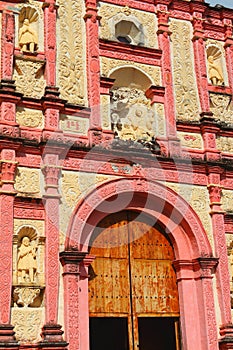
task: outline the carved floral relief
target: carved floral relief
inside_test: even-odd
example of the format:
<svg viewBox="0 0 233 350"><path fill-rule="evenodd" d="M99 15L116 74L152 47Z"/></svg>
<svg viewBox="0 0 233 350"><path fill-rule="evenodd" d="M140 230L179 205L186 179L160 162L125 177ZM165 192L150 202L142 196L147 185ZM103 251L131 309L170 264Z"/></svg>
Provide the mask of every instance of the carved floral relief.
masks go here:
<svg viewBox="0 0 233 350"><path fill-rule="evenodd" d="M29 59L20 58L16 58L15 63L13 77L15 81L17 91L22 93L28 97L39 98L43 97L45 85L44 74L44 61Z"/></svg>
<svg viewBox="0 0 233 350"><path fill-rule="evenodd" d="M233 153L233 138L227 137L217 137L216 139L217 149L224 153Z"/></svg>
<svg viewBox="0 0 233 350"><path fill-rule="evenodd" d="M209 94L210 100L210 106L211 110L213 113L216 120L228 123L233 124L233 111L232 98L230 95L222 94L211 93Z"/></svg>
<svg viewBox="0 0 233 350"><path fill-rule="evenodd" d="M233 210L233 192L232 190L228 190L222 189L222 206L223 210L227 212L231 212L232 214Z"/></svg>
<svg viewBox="0 0 233 350"><path fill-rule="evenodd" d="M34 128L43 128L44 124L44 119L43 112L41 111L37 111L29 109L22 108L18 108L16 112L16 120L19 125L22 126Z"/></svg>
<svg viewBox="0 0 233 350"><path fill-rule="evenodd" d="M195 74L194 63L192 57L194 57L191 38L191 24L187 22L173 19L170 25L170 29L172 32L171 41L173 60L172 58L173 66L174 87L175 93L175 100L177 119L182 120L199 120L199 110L200 108L199 103L198 92Z"/></svg>
<svg viewBox="0 0 233 350"><path fill-rule="evenodd" d="M20 167L18 167L17 172L15 179L15 189L22 195L26 196L31 195L29 196L39 197L41 196L40 189L40 170L38 169L31 169Z"/></svg>
<svg viewBox="0 0 233 350"><path fill-rule="evenodd" d="M85 23L83 19L85 10L84 7L84 2L73 0L62 1L57 1L58 9L57 35L58 41L57 40L58 50L58 84L61 96L61 98L66 99L68 102L83 105L86 103L87 95L86 86L84 78L85 76L86 64L85 59L86 53L85 40L82 39L85 37Z"/></svg>

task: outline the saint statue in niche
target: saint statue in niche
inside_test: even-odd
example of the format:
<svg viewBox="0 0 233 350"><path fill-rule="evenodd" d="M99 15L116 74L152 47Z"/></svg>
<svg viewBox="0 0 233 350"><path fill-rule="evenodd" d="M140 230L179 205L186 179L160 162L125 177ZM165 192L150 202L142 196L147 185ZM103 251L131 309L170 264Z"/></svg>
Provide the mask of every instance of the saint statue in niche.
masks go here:
<svg viewBox="0 0 233 350"><path fill-rule="evenodd" d="M21 245L19 249L18 256L18 275L21 276L21 282L24 283L34 283L35 273L37 271L37 267L36 254L37 247L34 243L35 243L35 241L31 242L30 241L29 237L25 236L26 237L23 237Z"/></svg>
<svg viewBox="0 0 233 350"><path fill-rule="evenodd" d="M222 85L224 84L224 80L222 70L220 63L216 60L215 59L213 55L210 55L208 58L208 75L210 80L213 85Z"/></svg>
<svg viewBox="0 0 233 350"><path fill-rule="evenodd" d="M21 51L25 52L28 51L33 53L34 52L37 50L38 42L37 34L34 29L32 29L30 24L29 19L24 19L23 24L19 31L19 45L21 49Z"/></svg>

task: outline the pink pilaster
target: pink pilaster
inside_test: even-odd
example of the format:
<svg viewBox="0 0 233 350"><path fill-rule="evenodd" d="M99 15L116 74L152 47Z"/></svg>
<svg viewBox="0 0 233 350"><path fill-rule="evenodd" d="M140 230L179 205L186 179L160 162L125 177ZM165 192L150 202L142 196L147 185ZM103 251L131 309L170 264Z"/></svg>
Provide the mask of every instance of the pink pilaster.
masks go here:
<svg viewBox="0 0 233 350"><path fill-rule="evenodd" d="M80 263L84 258L87 253L76 251L65 251L60 254L60 260L62 264L63 268L64 290L64 308L65 334L65 338L69 344L69 350L77 350L81 349L80 339L81 337L80 325L83 321L82 317L80 317L80 295L79 297L81 287L80 287L79 283L80 267ZM82 303L86 302L82 299ZM87 316L88 318L88 311Z"/></svg>
<svg viewBox="0 0 233 350"><path fill-rule="evenodd" d="M0 286L1 284L0 293L0 348L4 348L4 342L9 342L13 346L9 349L18 349L17 342L15 341L13 328L10 324L11 295L12 281L12 250L14 226L13 219L13 213L14 199L16 192L14 189L14 180L17 163L15 161L15 150L3 149L1 152L1 177L0 200Z"/></svg>
<svg viewBox="0 0 233 350"><path fill-rule="evenodd" d="M4 80L11 80L12 78L13 72L14 46L15 28L14 15L3 11L2 16L2 27L1 48L1 79Z"/></svg>
<svg viewBox="0 0 233 350"><path fill-rule="evenodd" d="M95 257L90 255L86 255L86 256L83 260L80 265L80 279L79 283L80 289L79 289L80 307L79 316L81 321L80 324L80 350L84 350L89 349L89 306L88 283L88 279L89 275L88 270L89 265L94 261Z"/></svg>
<svg viewBox="0 0 233 350"><path fill-rule="evenodd" d="M219 264L216 271L217 281L218 298L220 307L222 327L222 334L224 333L225 325L228 327L231 322L231 313L230 290L230 277L228 267L228 260L226 240L225 234L224 217L224 212L221 207L221 197L220 174L220 169L216 167L209 168L208 185L212 223L214 239L215 247L215 253L219 260ZM233 343L233 331L231 334L232 345ZM227 336L229 337L229 333Z"/></svg>
<svg viewBox="0 0 233 350"><path fill-rule="evenodd" d="M169 13L165 4L157 5L158 29L157 33L158 37L159 48L162 50L162 67L161 65L162 73L162 84L165 88L164 103L166 122L166 127L168 142L168 147L171 155L178 155L180 152L180 147L179 143L177 139L176 120L175 104L174 95L173 84L172 69L171 56L170 39L169 37L171 33L169 30L169 22L168 24L169 17Z"/></svg>
<svg viewBox="0 0 233 350"><path fill-rule="evenodd" d="M181 322L182 340L184 349L195 349L216 350L218 349L217 342L217 335L215 313L211 275L212 269L216 264L216 259L212 258L202 258L195 261L189 261L181 260L173 262L176 270L179 294L179 299L181 318ZM198 325L196 321L197 317L200 320ZM209 264L207 264L205 260L208 260Z"/></svg>
<svg viewBox="0 0 233 350"><path fill-rule="evenodd" d="M57 8L53 0L44 3L44 40L45 46L46 68L46 74L45 74L47 86L55 86L56 82L56 15L57 11L56 10Z"/></svg>
<svg viewBox="0 0 233 350"><path fill-rule="evenodd" d="M223 21L225 28L225 52L227 69L228 75L229 85L233 90L233 73L232 69L233 65L233 50L232 25L232 21L229 19L224 19Z"/></svg>
<svg viewBox="0 0 233 350"><path fill-rule="evenodd" d="M98 32L99 22L99 18L97 12L96 0L86 0L86 13L84 17L86 24L86 40L87 70L87 79L88 97L89 105L91 108L90 131L90 140L92 144L92 130L101 130L100 107L100 71L99 48L99 42L98 38L99 36Z"/></svg>
<svg viewBox="0 0 233 350"><path fill-rule="evenodd" d="M52 154L45 154L43 161L43 165L42 169L45 181L45 193L44 197L45 215L45 234L46 238L45 261L46 284L45 295L45 325L42 332L43 341L41 347L45 350L47 340L51 342L52 348L61 349L66 348L67 344L63 341L62 336L61 326L57 325L58 311L59 276L59 208L60 196L58 190L58 181L60 173L60 168L58 164L58 155Z"/></svg>
<svg viewBox="0 0 233 350"><path fill-rule="evenodd" d="M204 36L203 23L202 12L194 11L193 14L193 39L194 57L196 74L198 90L201 108L201 113L210 113L210 106L208 90L208 82L207 75L206 60L205 45Z"/></svg>

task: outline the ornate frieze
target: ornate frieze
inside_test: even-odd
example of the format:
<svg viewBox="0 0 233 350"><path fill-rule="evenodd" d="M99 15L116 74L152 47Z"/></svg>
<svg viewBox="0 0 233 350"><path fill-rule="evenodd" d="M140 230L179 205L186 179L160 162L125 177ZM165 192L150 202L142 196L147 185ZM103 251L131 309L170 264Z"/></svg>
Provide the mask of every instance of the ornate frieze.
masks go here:
<svg viewBox="0 0 233 350"><path fill-rule="evenodd" d="M86 103L86 86L84 78L85 76L85 68L86 62L85 57L86 53L85 42L85 22L83 21L84 11L84 3L79 1L73 0L64 1L58 0L57 5L59 6L58 11L57 34L58 58L57 64L58 70L58 84L61 96L61 98L68 100L68 102L82 105Z"/></svg>
<svg viewBox="0 0 233 350"><path fill-rule="evenodd" d="M233 138L227 137L218 137L216 140L217 148L218 150L223 152L226 153L233 153Z"/></svg>
<svg viewBox="0 0 233 350"><path fill-rule="evenodd" d="M175 98L177 119L182 120L199 120L199 109L200 109L195 75L194 64L192 59L193 55L192 43L191 38L191 24L185 21L171 19L170 29L172 33L171 39L173 59L173 74L174 82Z"/></svg>

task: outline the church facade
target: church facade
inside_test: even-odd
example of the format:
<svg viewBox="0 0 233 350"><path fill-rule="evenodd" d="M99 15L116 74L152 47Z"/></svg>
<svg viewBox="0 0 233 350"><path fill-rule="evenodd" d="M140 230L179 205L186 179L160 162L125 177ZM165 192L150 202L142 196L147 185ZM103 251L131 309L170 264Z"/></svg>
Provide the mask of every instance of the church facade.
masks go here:
<svg viewBox="0 0 233 350"><path fill-rule="evenodd" d="M232 299L233 287L233 11L220 5L212 7L203 0L105 0L9 1L0 1L1 45L0 124L0 348L14 350L26 349L79 350L155 350L218 350L233 349Z"/></svg>

